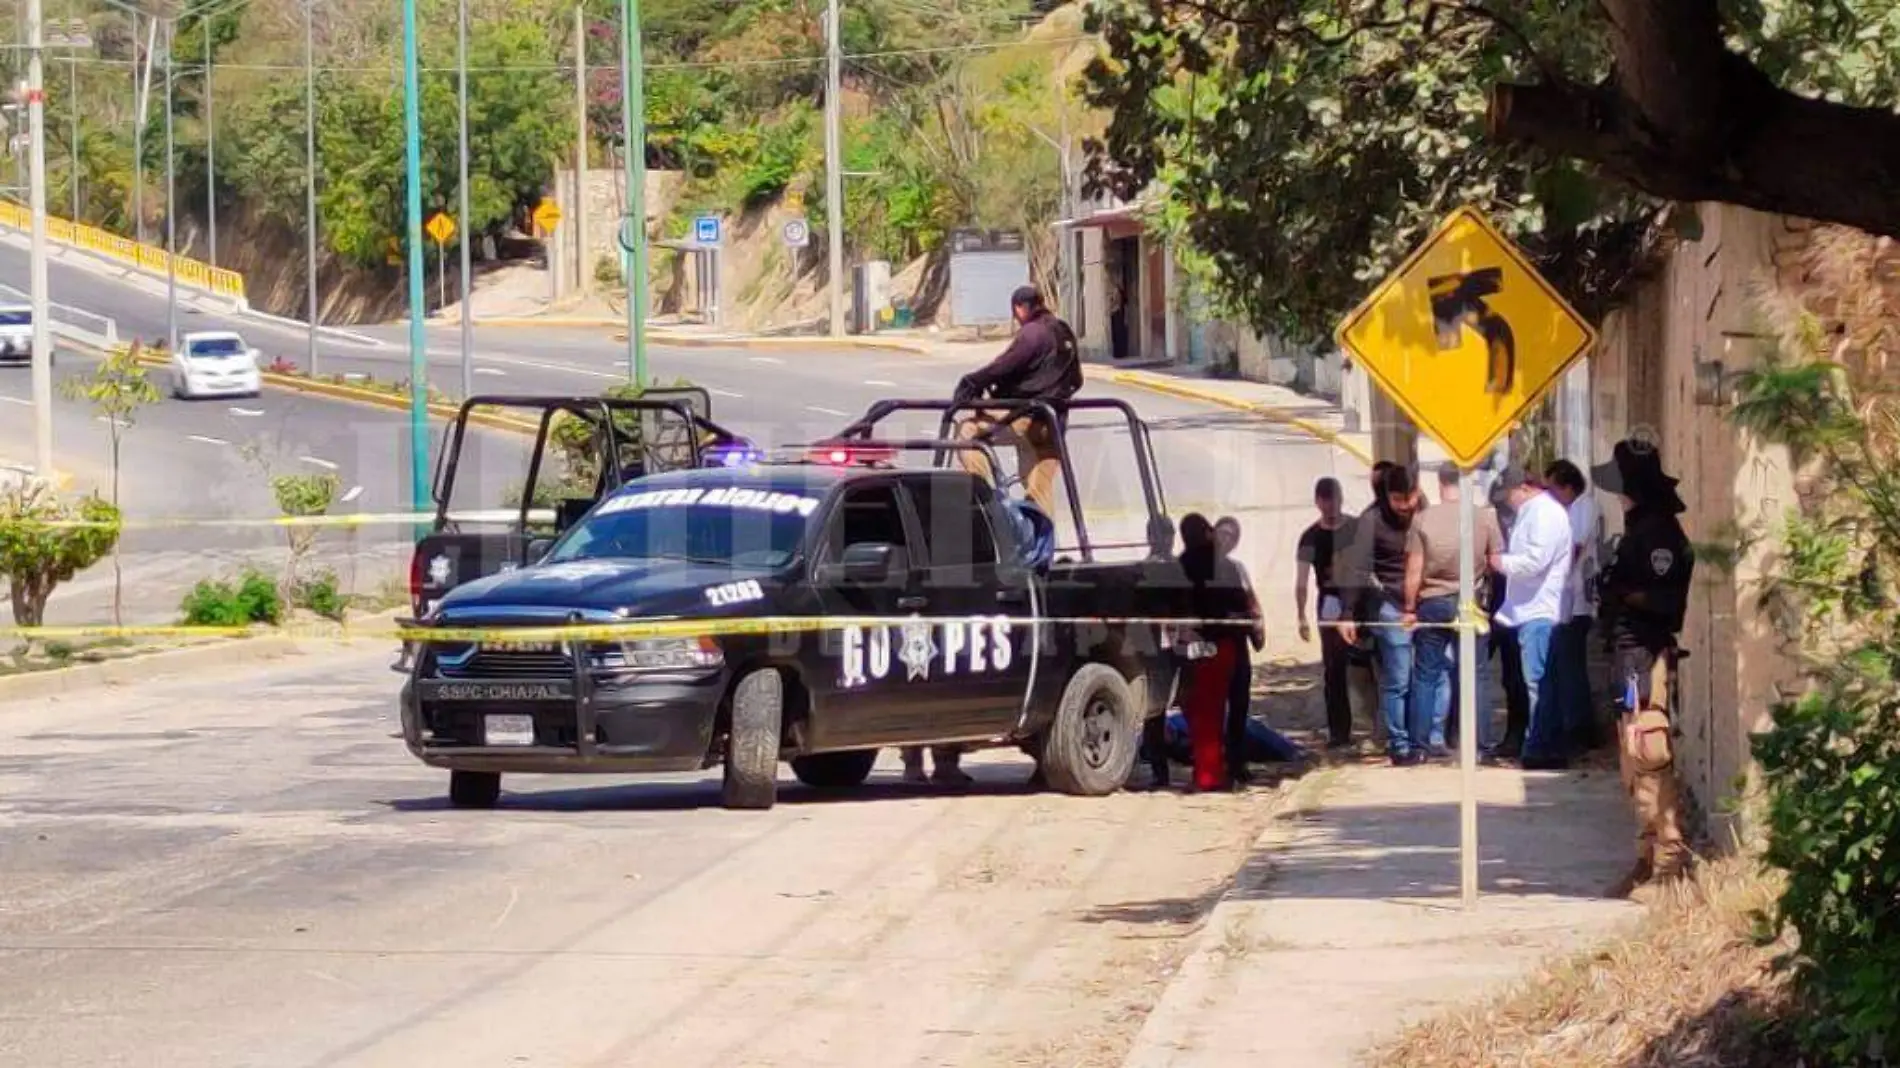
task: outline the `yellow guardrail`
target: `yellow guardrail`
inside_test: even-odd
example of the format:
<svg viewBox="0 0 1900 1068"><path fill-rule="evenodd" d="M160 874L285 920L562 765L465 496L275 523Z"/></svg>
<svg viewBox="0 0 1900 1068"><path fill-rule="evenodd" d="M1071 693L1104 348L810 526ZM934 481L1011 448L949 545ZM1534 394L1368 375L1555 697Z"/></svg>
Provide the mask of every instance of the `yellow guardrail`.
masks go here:
<svg viewBox="0 0 1900 1068"><path fill-rule="evenodd" d="M161 248L143 244L99 228L49 215L46 232L51 240L82 249L139 269L160 274L166 273L168 254ZM213 267L191 258L180 256L173 259L176 277L180 283L241 301L245 299L244 277L235 271ZM11 202L0 202L0 225L28 233L31 227L31 216L27 208Z"/></svg>

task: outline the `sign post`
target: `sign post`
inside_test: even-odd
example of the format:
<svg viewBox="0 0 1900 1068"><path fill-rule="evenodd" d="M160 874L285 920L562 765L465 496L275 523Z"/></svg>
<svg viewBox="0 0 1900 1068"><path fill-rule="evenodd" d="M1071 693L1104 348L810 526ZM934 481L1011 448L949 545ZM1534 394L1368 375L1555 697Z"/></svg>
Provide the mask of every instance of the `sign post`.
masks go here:
<svg viewBox="0 0 1900 1068"><path fill-rule="evenodd" d="M533 222L544 238L544 244L548 262L550 282L550 304L559 299L560 264L563 260L556 253L552 238L562 215L557 202L553 198L545 197L537 203L533 213Z"/></svg>
<svg viewBox="0 0 1900 1068"><path fill-rule="evenodd" d="M1478 210L1467 206L1455 211L1340 324L1335 340L1413 422L1439 443L1460 469L1460 595L1458 662L1460 699L1461 829L1461 893L1465 906L1474 905L1478 897L1476 636L1483 621L1475 599L1475 481L1472 472L1560 376L1596 343L1596 332Z"/></svg>
<svg viewBox="0 0 1900 1068"><path fill-rule="evenodd" d="M440 306L446 307L447 286L446 271L446 243L454 237L456 230L456 224L446 213L439 211L430 218L425 228L438 247L438 267ZM462 314L465 318L469 310L463 307Z"/></svg>

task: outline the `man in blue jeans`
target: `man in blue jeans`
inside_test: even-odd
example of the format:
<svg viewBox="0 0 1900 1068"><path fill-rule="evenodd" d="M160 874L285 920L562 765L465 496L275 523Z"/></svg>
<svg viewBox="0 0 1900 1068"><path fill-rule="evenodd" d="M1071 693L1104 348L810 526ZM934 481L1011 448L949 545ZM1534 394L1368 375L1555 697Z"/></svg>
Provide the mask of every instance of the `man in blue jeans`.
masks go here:
<svg viewBox="0 0 1900 1068"><path fill-rule="evenodd" d="M1415 477L1408 468L1394 466L1386 471L1374 506L1366 511L1357 523L1345 570L1345 595L1356 605L1349 622L1341 627L1347 645L1357 643L1359 623L1368 623L1378 664L1381 717L1386 727L1388 754L1394 766L1413 766L1425 760L1424 749L1413 745L1409 724L1413 666L1412 629L1418 621L1403 602L1407 542L1417 500Z"/></svg>
<svg viewBox="0 0 1900 1068"><path fill-rule="evenodd" d="M1411 745L1437 760L1448 756L1446 728L1456 687L1454 673L1460 637L1454 625L1459 615L1460 472L1456 465L1448 462L1438 469L1439 504L1414 517L1409 532L1403 604L1414 607L1418 627L1413 636L1416 663L1412 696ZM1487 557L1503 548L1495 514L1488 506L1475 509L1471 565L1474 572L1474 603L1483 604ZM1478 748L1490 748L1488 709L1477 709ZM1482 644L1474 663L1484 663Z"/></svg>
<svg viewBox="0 0 1900 1068"><path fill-rule="evenodd" d="M1506 592L1495 618L1500 626L1515 628L1524 681L1530 697L1530 723L1520 763L1527 770L1560 770L1568 767L1567 741L1561 717L1562 709L1550 674L1552 645L1555 629L1562 620L1563 594L1570 570L1573 536L1567 511L1548 493L1529 482L1522 468L1508 467L1498 480L1516 517L1506 551L1490 556L1490 568L1506 578Z"/></svg>

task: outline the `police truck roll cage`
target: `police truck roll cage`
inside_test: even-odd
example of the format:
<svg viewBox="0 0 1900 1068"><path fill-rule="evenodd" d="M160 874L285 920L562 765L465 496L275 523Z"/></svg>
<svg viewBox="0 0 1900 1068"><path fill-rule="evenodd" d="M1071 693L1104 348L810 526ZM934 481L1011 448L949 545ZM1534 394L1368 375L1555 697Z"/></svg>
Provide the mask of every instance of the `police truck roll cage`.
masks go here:
<svg viewBox="0 0 1900 1068"><path fill-rule="evenodd" d="M1090 538L1067 440L1069 417L1076 412L1108 412L1119 416L1126 425L1134 451L1147 517L1148 550L1155 555L1171 554L1174 533L1157 473L1149 427L1127 402L1115 398L1087 397L1062 401L1007 399L964 401L929 399L893 399L876 402L858 419L833 438L817 444L843 443L853 447L934 448L933 465L947 468L956 449L955 423L959 414L1004 412L991 427L970 439L988 445L994 442L997 428L1004 427L1027 415L1057 429L1054 438L1068 505L1083 561L1094 561L1096 547ZM941 412L938 440L933 443L878 441L873 436L879 423L901 412ZM1017 478L1014 466L1000 466L994 449L985 449L999 493Z"/></svg>

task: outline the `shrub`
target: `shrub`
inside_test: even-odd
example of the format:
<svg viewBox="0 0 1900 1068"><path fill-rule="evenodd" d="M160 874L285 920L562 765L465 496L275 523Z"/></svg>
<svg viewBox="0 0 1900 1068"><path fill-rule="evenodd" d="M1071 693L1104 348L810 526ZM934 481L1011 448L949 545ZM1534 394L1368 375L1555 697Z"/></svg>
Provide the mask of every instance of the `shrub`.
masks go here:
<svg viewBox="0 0 1900 1068"><path fill-rule="evenodd" d="M346 614L347 601L338 589L337 578L333 572L325 570L300 580L294 592L293 603L296 607L310 611L322 617L340 622Z"/></svg>
<svg viewBox="0 0 1900 1068"><path fill-rule="evenodd" d="M42 483L31 482L0 494L0 576L8 581L13 618L17 626L34 627L43 623L45 606L55 588L106 555L119 541L121 518L117 508L95 495L69 503Z"/></svg>
<svg viewBox="0 0 1900 1068"><path fill-rule="evenodd" d="M191 626L239 627L258 623L274 625L280 622L283 608L276 582L269 576L253 568L247 568L235 583L228 580L201 580L184 597L180 605L183 622Z"/></svg>

